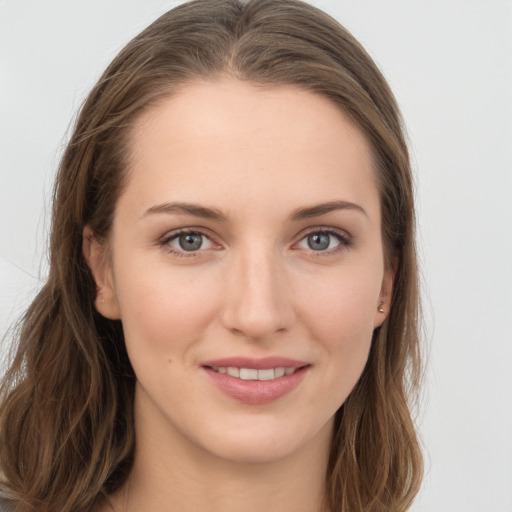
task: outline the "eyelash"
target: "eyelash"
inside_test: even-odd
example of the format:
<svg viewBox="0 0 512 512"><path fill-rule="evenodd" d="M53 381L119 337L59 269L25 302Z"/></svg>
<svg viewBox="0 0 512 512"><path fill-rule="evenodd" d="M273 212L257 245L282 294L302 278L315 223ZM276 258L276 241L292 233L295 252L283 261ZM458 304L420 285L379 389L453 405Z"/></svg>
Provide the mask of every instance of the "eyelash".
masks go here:
<svg viewBox="0 0 512 512"><path fill-rule="evenodd" d="M329 228L324 228L320 227L311 229L302 235L299 241L294 244L295 247L306 238L313 234L328 235L334 237L339 243L336 247L327 251L318 251L310 250L316 257L329 256L336 254L351 247L353 244L352 236L345 232ZM199 235L208 239L213 243L210 236L204 232L198 229L194 229L184 228L166 235L157 244L166 249L169 253L179 257L197 257L200 250L187 252L174 250L169 244L182 235L190 234L193 235Z"/></svg>
<svg viewBox="0 0 512 512"><path fill-rule="evenodd" d="M178 238L182 235L199 235L208 239L211 240L210 236L198 229L191 229L187 228L178 230L166 235L159 241L158 245L166 249L169 253L179 257L197 257L199 251L178 251L173 249L169 244Z"/></svg>
<svg viewBox="0 0 512 512"><path fill-rule="evenodd" d="M353 244L352 236L343 231L330 228L314 228L304 233L300 239L295 245L301 242L309 236L313 234L328 235L333 237L340 243L334 248L329 250L315 251L310 249L311 253L317 257L330 256L350 248Z"/></svg>

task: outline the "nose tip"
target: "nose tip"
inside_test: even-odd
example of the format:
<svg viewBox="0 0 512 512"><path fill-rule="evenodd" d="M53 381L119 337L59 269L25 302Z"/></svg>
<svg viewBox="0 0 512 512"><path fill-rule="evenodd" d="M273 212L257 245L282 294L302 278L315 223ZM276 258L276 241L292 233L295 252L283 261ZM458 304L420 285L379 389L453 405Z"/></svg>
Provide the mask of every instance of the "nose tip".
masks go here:
<svg viewBox="0 0 512 512"><path fill-rule="evenodd" d="M257 304L246 301L240 303L235 314L231 316L227 323L228 328L234 333L255 340L260 340L275 333L286 331L285 323L282 316L277 309L271 311L275 306L270 302L263 307L258 306Z"/></svg>
<svg viewBox="0 0 512 512"><path fill-rule="evenodd" d="M274 258L268 256L253 257L244 261L239 262L231 273L227 289L223 319L224 326L233 333L255 340L261 340L274 334L288 330L293 318L293 310L290 299L290 290L286 283L285 273Z"/></svg>

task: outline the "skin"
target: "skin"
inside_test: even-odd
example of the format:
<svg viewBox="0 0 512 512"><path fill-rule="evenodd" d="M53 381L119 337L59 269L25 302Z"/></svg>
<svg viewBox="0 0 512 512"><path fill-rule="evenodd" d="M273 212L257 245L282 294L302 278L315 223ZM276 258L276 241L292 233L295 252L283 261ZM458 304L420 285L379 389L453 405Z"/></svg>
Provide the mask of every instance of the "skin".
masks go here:
<svg viewBox="0 0 512 512"><path fill-rule="evenodd" d="M90 227L84 229L84 253L93 272L98 290L96 307L105 317L122 320L128 352L137 377L135 408L137 447L134 467L126 486L110 499L116 510L247 511L323 511L324 478L334 415L354 387L367 361L373 330L385 320L394 276L384 266L380 224L380 206L369 144L358 128L328 99L292 86L263 87L226 77L216 81L195 81L139 117L133 129L128 183L117 203L108 249L90 237ZM201 367L203 361L236 355L249 357L284 356L310 363L306 376L295 390L266 405L248 405L225 395L214 386ZM206 218L161 207L179 200L219 211L225 219ZM204 233L200 250L187 252L180 248L176 230L185 228ZM357 205L292 220L294 211L338 200ZM313 250L307 236L329 228L341 236L327 235L328 249Z"/></svg>

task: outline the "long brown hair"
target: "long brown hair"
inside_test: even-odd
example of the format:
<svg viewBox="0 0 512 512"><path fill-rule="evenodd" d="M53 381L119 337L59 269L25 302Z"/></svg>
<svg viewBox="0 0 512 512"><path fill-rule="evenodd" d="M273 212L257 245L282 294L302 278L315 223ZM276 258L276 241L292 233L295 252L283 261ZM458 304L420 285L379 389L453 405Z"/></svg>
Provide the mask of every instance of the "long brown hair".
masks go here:
<svg viewBox="0 0 512 512"><path fill-rule="evenodd" d="M396 268L391 311L383 326L375 330L369 360L356 387L338 411L326 479L326 496L332 511L406 511L418 490L422 472L422 459L410 411L411 401L419 381L418 295L411 169L400 115L393 96L383 76L360 44L339 23L315 8L298 0L197 0L168 11L134 39L114 59L84 102L59 169L54 192L49 275L46 283L22 319L17 337L17 352L2 383L0 408L0 469L2 490L21 510L89 512L100 493L111 493L123 485L131 468L135 441L133 418L134 374L126 353L121 324L102 317L94 308L95 285L82 253L82 231L88 223L99 238L108 239L116 203L127 178L126 145L135 119L143 110L198 77L214 78L224 72L242 80L263 84L293 84L325 96L347 113L366 135L373 149L382 211L382 230L386 263Z"/></svg>

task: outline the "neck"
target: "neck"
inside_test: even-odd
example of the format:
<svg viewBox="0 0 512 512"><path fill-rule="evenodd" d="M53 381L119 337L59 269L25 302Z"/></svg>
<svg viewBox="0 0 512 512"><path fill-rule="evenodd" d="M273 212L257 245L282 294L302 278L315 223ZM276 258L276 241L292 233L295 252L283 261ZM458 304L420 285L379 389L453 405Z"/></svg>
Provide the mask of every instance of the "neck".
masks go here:
<svg viewBox="0 0 512 512"><path fill-rule="evenodd" d="M257 462L226 459L205 451L174 429L166 421L147 421L147 411L138 410L136 399L136 419L137 445L133 469L127 483L112 499L115 509L121 512L131 512L137 510L150 510L154 512L177 510L184 512L197 512L207 510L214 512L231 512L243 510L247 512L294 510L308 512L319 512L328 511L324 501L325 477L332 425L327 425L322 433L298 451L281 458Z"/></svg>

